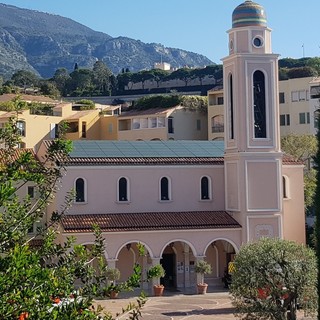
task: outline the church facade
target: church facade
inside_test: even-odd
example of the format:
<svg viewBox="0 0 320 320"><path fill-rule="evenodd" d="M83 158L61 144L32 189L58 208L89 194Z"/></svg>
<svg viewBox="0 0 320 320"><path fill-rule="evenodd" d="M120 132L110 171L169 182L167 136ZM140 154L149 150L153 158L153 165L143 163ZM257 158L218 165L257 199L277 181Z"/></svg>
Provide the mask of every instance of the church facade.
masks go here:
<svg viewBox="0 0 320 320"><path fill-rule="evenodd" d="M61 240L71 235L76 236L78 242L90 246L93 242L92 224L99 225L106 240L105 256L110 267L118 267L123 280L129 275L133 265L139 262L145 271L151 266L161 262L167 275L161 280L166 287L181 288L194 288L198 280L194 268L196 261L204 259L212 265L212 273L206 276L206 282L210 284L220 284L226 267L243 244L264 237L283 238L305 243L305 226L303 184L303 166L282 154L280 147L278 86L278 55L271 53L271 31L268 27L264 10L261 6L251 1L246 1L233 10L232 27L229 31L229 55L223 59L225 109L225 141L74 141L74 149L66 163L66 174L63 178L62 185L53 206L60 207L64 202L64 195L73 188L76 192L74 204L62 221ZM141 257L138 253L138 243L146 247L146 255ZM44 144L39 152L44 152Z"/></svg>

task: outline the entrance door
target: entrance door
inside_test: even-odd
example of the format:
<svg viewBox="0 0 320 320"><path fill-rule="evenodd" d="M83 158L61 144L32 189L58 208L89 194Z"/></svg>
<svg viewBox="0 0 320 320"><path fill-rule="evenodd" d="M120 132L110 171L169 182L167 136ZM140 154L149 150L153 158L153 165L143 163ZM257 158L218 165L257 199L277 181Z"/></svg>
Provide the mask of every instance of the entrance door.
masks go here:
<svg viewBox="0 0 320 320"><path fill-rule="evenodd" d="M175 287L176 287L176 283L175 264L175 254L173 253L169 253L171 254L163 254L160 263L163 267L165 271L165 277L163 278L161 278L161 284L163 284L166 288Z"/></svg>

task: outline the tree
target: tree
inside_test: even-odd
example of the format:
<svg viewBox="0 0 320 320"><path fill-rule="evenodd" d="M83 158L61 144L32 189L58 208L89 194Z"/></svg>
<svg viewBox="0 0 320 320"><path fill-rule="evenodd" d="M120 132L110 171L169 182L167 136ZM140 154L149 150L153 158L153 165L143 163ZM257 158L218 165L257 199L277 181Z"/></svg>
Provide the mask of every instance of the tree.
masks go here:
<svg viewBox="0 0 320 320"><path fill-rule="evenodd" d="M93 74L92 70L86 69L77 69L71 73L70 76L71 77L70 82L69 80L70 85L69 89L71 93L75 94L76 96L80 96L89 94L94 90L93 79Z"/></svg>
<svg viewBox="0 0 320 320"><path fill-rule="evenodd" d="M66 86L68 82L71 78L68 71L64 68L60 68L56 70L54 75L52 79L56 85L56 86L60 92L60 93L62 96L66 95L66 91L67 87Z"/></svg>
<svg viewBox="0 0 320 320"><path fill-rule="evenodd" d="M207 96L182 96L182 98L181 105L184 106L186 110L193 111L198 111L206 114L207 112L208 101Z"/></svg>
<svg viewBox="0 0 320 320"><path fill-rule="evenodd" d="M0 150L0 289L0 319L38 319L49 320L53 319L62 320L73 319L78 320L91 319L112 320L111 315L102 315L101 309L92 310L92 298L104 288L106 264L103 254L104 248L104 240L98 227L94 227L96 239L93 245L89 248L82 245L74 245L75 239L71 237L64 243L57 243L56 238L60 219L70 206L73 199L73 192L66 196L65 206L57 211L47 213L48 205L52 200L59 185L64 170L61 163L71 150L71 142L67 141L62 138L53 140L48 149L47 156L41 161L37 160L33 152L27 149L17 149L17 145L20 141L19 130L16 124L18 119L13 117L0 132L0 142L4 148ZM33 199L29 194L23 197L23 191L28 185L36 188L37 197ZM136 269L128 285L135 285L140 278L140 269ZM138 319L140 314L139 307L136 307L131 319ZM20 110L18 98L15 102L16 111ZM78 290L75 286L75 281L83 283ZM99 267L98 271L92 266L95 260ZM40 246L34 247L34 240L40 241ZM42 227L35 228L35 224L42 222ZM61 300L65 302L62 306L56 306Z"/></svg>
<svg viewBox="0 0 320 320"><path fill-rule="evenodd" d="M314 168L311 167L310 162L315 156L318 149L318 143L317 138L313 135L309 135L305 134L301 135L291 134L281 138L281 146L283 151L287 154L292 156L296 161L300 161L304 163L306 167L304 174L304 186L305 204L305 208L307 209L313 206L314 200L314 195L316 187L316 176Z"/></svg>
<svg viewBox="0 0 320 320"><path fill-rule="evenodd" d="M303 67L301 67L289 69L287 75L289 79L299 78L310 77L314 77L318 75L317 71L313 67L307 66Z"/></svg>
<svg viewBox="0 0 320 320"><path fill-rule="evenodd" d="M41 94L51 97L54 99L58 98L61 94L56 85L55 82L47 80L43 80L38 84L40 84L40 88Z"/></svg>
<svg viewBox="0 0 320 320"><path fill-rule="evenodd" d="M21 87L22 87L25 89L28 87L34 87L38 85L39 80L38 76L33 73L30 71L23 70L19 70L12 75L11 79L14 85Z"/></svg>
<svg viewBox="0 0 320 320"><path fill-rule="evenodd" d="M157 87L159 87L160 82L164 80L169 74L169 72L165 70L159 69L153 69L149 72L151 72L152 78L157 83Z"/></svg>
<svg viewBox="0 0 320 320"><path fill-rule="evenodd" d="M125 72L117 75L118 89L121 91L126 89L124 88L130 84L128 83L132 81L132 79L133 73L129 72Z"/></svg>
<svg viewBox="0 0 320 320"><path fill-rule="evenodd" d="M317 279L318 306L320 307L320 244L320 190L320 148L318 148L317 151L315 158L316 178L316 189L315 193L314 198L315 218L316 216L315 225L315 235L317 263L317 271L318 269L317 277L318 281ZM319 113L317 113L318 120L317 122L318 126L317 137L318 144L320 144L320 124ZM318 312L318 320L320 320L320 312Z"/></svg>
<svg viewBox="0 0 320 320"><path fill-rule="evenodd" d="M153 78L153 75L151 71L147 70L143 70L136 73L132 74L131 81L135 83L137 83L141 82L142 84L142 89L144 89L145 81L150 80Z"/></svg>
<svg viewBox="0 0 320 320"><path fill-rule="evenodd" d="M97 91L101 94L110 94L110 86L111 88L110 78L112 74L111 70L106 66L104 62L100 61L96 61L93 67L93 82L96 87Z"/></svg>
<svg viewBox="0 0 320 320"><path fill-rule="evenodd" d="M172 79L179 79L185 82L185 86L187 86L189 81L190 81L191 77L191 72L192 70L188 68L181 68L171 73L171 75L167 78Z"/></svg>
<svg viewBox="0 0 320 320"><path fill-rule="evenodd" d="M243 319L258 319L291 320L296 319L297 306L303 309L307 312L315 312L317 303L316 283L317 275L317 270L315 254L312 249L308 248L303 245L290 241L277 239L263 238L257 242L244 245L236 256L234 263L235 270L232 276L231 292L233 304L236 308L236 312L239 317Z"/></svg>
<svg viewBox="0 0 320 320"><path fill-rule="evenodd" d="M300 135L294 134L290 134L281 138L281 147L284 152L292 156L296 161L300 161L305 162L313 158L317 152L318 146L317 138L313 135L304 134Z"/></svg>

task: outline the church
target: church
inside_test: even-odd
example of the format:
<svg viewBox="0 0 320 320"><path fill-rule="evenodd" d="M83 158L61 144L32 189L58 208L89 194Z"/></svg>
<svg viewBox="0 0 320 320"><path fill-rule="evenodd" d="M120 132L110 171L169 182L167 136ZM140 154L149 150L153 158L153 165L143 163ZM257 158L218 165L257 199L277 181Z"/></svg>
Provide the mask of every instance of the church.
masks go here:
<svg viewBox="0 0 320 320"><path fill-rule="evenodd" d="M234 9L232 16L232 27L228 32L229 55L223 59L225 110L225 141L73 141L74 149L65 163L66 173L62 180L62 185L52 206L58 208L64 203L64 196L73 188L76 194L73 205L62 221L60 240L64 240L71 235L76 237L78 243L90 246L94 239L92 229L93 224L99 225L106 240L105 256L110 267L119 269L123 280L127 278L136 262L140 263L144 270L161 262L167 275L160 281L168 288L193 288L199 280L195 270L196 262L204 259L212 265L212 273L206 276L205 280L209 285L220 284L226 267L243 244L264 237L272 237L292 240L305 243L305 225L303 179L303 166L282 153L280 143L278 86L278 55L271 52L271 29L267 27L266 11L258 4L248 0ZM139 244L146 248L146 255L141 257L138 253ZM45 142L38 153L45 152Z"/></svg>

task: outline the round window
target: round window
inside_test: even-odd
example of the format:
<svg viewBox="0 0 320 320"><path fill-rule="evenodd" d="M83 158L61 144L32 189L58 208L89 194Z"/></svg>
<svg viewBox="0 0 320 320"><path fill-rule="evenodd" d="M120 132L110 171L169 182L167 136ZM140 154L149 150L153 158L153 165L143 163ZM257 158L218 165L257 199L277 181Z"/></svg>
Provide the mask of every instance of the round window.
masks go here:
<svg viewBox="0 0 320 320"><path fill-rule="evenodd" d="M261 47L263 44L263 40L259 37L255 37L253 40L253 45L256 47Z"/></svg>

